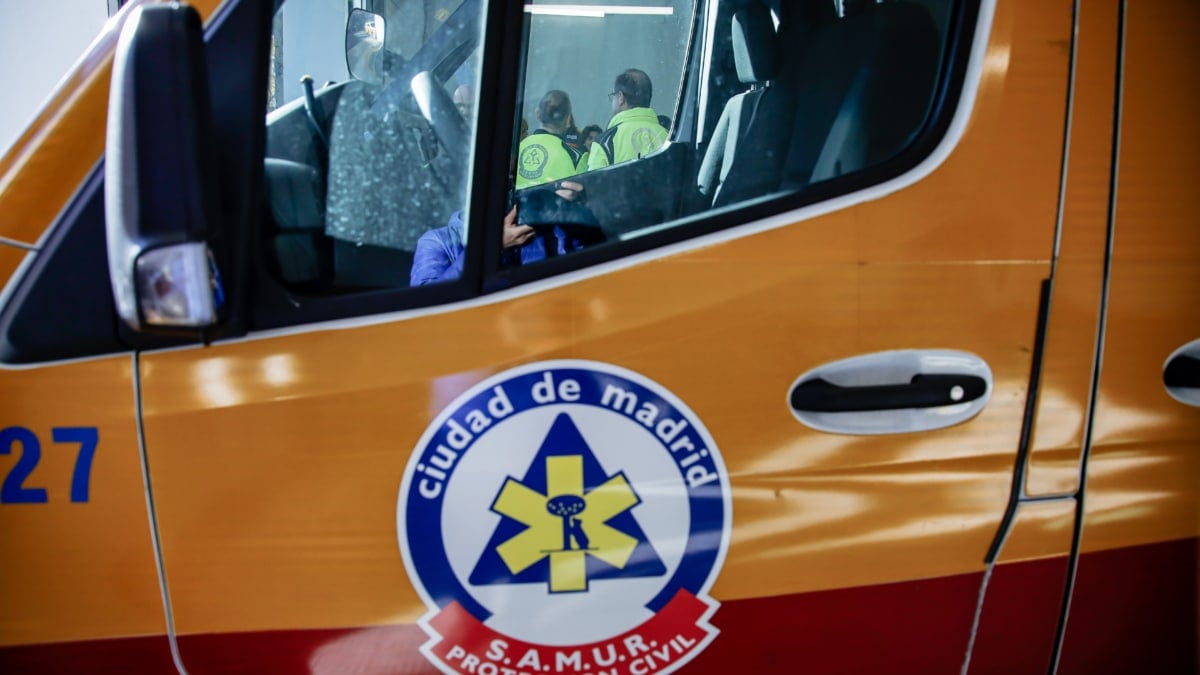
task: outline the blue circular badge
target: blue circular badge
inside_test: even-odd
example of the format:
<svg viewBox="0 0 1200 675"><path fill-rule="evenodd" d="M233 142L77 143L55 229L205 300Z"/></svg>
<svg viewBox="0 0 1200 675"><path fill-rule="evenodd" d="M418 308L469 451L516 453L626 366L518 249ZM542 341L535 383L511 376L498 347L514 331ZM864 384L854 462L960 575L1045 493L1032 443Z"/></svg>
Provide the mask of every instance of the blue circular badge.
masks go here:
<svg viewBox="0 0 1200 675"><path fill-rule="evenodd" d="M495 375L459 396L431 423L413 453L401 485L397 513L400 548L410 578L430 611L420 622L431 637L422 652L444 672L544 672L564 664L568 671L593 669L617 673L670 672L697 655L718 633L708 621L718 604L706 595L721 566L728 544L731 519L728 477L715 443L697 416L667 389L645 377L614 365L587 361L553 361L526 365Z"/></svg>

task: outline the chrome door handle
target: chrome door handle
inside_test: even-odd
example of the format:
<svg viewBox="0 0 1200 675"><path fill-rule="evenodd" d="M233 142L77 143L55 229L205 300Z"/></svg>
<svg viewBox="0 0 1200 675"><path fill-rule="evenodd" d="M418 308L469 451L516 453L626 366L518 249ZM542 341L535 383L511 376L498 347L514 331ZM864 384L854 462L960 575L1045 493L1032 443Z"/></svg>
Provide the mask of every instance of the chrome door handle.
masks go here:
<svg viewBox="0 0 1200 675"><path fill-rule="evenodd" d="M848 434L874 434L922 431L946 427L968 420L980 412L990 398L993 380L990 369L982 359L966 352L946 350L902 350L869 354L833 362L813 369L796 380L790 390L788 402L794 416L805 425L823 431Z"/></svg>
<svg viewBox="0 0 1200 675"><path fill-rule="evenodd" d="M1188 405L1200 407L1200 340L1196 340L1181 347L1168 357L1163 370L1163 382L1169 395L1178 401Z"/></svg>
<svg viewBox="0 0 1200 675"><path fill-rule="evenodd" d="M829 412L850 412L946 406L975 400L987 393L987 382L983 378L973 375L939 374L916 374L908 384L843 387L819 378L798 384L791 392L791 406L800 411Z"/></svg>

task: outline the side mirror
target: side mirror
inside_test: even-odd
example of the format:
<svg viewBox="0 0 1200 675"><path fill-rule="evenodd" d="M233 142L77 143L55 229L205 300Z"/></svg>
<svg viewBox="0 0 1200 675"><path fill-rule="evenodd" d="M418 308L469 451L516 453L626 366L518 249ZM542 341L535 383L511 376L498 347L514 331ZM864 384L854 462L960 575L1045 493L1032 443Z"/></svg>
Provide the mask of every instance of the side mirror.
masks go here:
<svg viewBox="0 0 1200 675"><path fill-rule="evenodd" d="M385 47L386 23L383 16L361 9L353 9L348 16L345 35L345 49L348 72L357 79L372 84L383 85L389 73L400 65L400 58Z"/></svg>
<svg viewBox="0 0 1200 675"><path fill-rule="evenodd" d="M114 60L109 103L105 168L106 230L110 280L119 316L137 331L206 327L217 322L224 294L208 242L219 207L209 98L200 17L188 6L174 3L138 7L131 13L121 33Z"/></svg>

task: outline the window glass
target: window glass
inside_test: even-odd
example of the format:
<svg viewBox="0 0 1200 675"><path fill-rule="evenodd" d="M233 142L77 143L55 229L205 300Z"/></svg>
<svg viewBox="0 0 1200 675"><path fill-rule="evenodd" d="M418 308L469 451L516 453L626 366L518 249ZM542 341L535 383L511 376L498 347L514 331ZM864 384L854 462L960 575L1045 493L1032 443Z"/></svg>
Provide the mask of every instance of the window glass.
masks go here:
<svg viewBox="0 0 1200 675"><path fill-rule="evenodd" d="M928 122L943 63L945 41L953 0L757 0L704 3L695 19L689 3L646 0L640 4L553 5L536 2L531 5L521 114L532 130L516 148L513 181L521 211L517 219L542 233L555 226L568 245L603 245L673 228L753 203L804 192L812 185L840 179L846 191L864 186L850 178L897 156L916 139ZM600 134L592 141L582 130L594 122ZM578 232L591 232L588 241L572 241ZM563 111L569 93L570 113Z"/></svg>
<svg viewBox="0 0 1200 675"><path fill-rule="evenodd" d="M533 190L592 170L655 154L665 146L679 99L695 8L690 0L648 0L639 4L606 2L584 5L537 0L525 6L528 26L519 114L521 125L512 180L518 195L518 233L526 233L505 251L502 266L526 264L600 243L608 238L592 210L584 206L582 195L570 192L574 184L554 195L547 189Z"/></svg>
<svg viewBox="0 0 1200 675"><path fill-rule="evenodd" d="M899 156L929 129L934 101L945 76L947 38L956 0L665 0L565 2L534 0L524 5L508 187L512 205L504 221L484 230L501 240L501 274L586 249L608 248L605 259L646 245L619 248L621 242L660 232L660 242L745 221L725 214L754 205L754 217L804 203L812 185L835 184L819 193L825 196L859 189L899 171L866 171ZM274 20L266 161L268 219L261 246L270 271L293 292L325 295L368 289L421 286L456 280L462 273L468 244L465 211L476 121L483 0L287 0ZM489 144L499 135L489 129L479 137Z"/></svg>
<svg viewBox="0 0 1200 675"><path fill-rule="evenodd" d="M271 272L287 286L301 292L324 294L384 287L406 287L418 276L422 284L456 279L461 273L466 242L464 210L475 120L482 0L453 0L439 3L385 0L288 0L278 11L273 24L265 167L268 216L262 247ZM427 249L420 269L413 267L417 248Z"/></svg>

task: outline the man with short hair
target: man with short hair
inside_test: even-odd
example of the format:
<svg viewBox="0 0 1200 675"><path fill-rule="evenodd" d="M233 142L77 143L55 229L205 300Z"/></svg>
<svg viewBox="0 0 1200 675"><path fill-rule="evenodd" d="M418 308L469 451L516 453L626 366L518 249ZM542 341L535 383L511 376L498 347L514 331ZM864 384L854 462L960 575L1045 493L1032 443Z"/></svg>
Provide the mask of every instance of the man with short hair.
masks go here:
<svg viewBox="0 0 1200 675"><path fill-rule="evenodd" d="M551 90L544 95L535 112L535 117L540 127L521 140L518 151L515 187L519 189L559 180L581 173L587 169L587 154L564 138L572 125L571 104L568 94L560 90Z"/></svg>
<svg viewBox="0 0 1200 675"><path fill-rule="evenodd" d="M588 169L593 170L646 156L664 144L669 132L659 123L657 114L651 107L652 85L647 73L631 68L616 76L613 93L609 94L614 114L609 123L608 129L594 141L589 153Z"/></svg>

